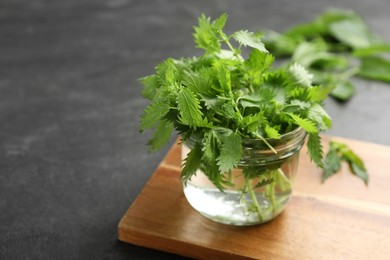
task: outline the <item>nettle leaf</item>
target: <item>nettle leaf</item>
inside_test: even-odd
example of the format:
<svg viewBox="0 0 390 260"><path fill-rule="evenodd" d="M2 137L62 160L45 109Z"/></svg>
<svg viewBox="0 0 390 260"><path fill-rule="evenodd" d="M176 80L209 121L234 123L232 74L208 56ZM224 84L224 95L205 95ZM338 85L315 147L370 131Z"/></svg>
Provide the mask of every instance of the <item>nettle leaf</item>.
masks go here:
<svg viewBox="0 0 390 260"><path fill-rule="evenodd" d="M263 39L265 46L268 50L272 52L272 54L278 57L290 55L294 52L298 45L301 41L300 37L293 37L271 31L268 31L265 35L264 39Z"/></svg>
<svg viewBox="0 0 390 260"><path fill-rule="evenodd" d="M224 91L226 93L230 93L231 89L231 77L230 72L224 64L219 63L215 66L215 70L217 78L221 87Z"/></svg>
<svg viewBox="0 0 390 260"><path fill-rule="evenodd" d="M170 58L168 58L168 59L161 63L156 67L156 73L157 79L160 85L163 86L174 85L177 80L177 76L179 76L179 73L177 73L177 69L175 65L174 59Z"/></svg>
<svg viewBox="0 0 390 260"><path fill-rule="evenodd" d="M212 96L213 94L213 90L210 85L211 80L208 76L208 72L205 71L208 69L202 69L198 72L194 71L184 71L185 78L184 78L182 83L190 89L195 93L206 96Z"/></svg>
<svg viewBox="0 0 390 260"><path fill-rule="evenodd" d="M268 124L267 119L262 112L260 112L253 115L248 115L244 117L242 117L244 118L240 121L241 125L239 125L245 129L247 129L248 133L254 133L258 132L260 126L264 124Z"/></svg>
<svg viewBox="0 0 390 260"><path fill-rule="evenodd" d="M194 27L195 32L193 35L198 48L202 48L203 49L207 52L213 53L214 52L219 52L221 48L215 25L211 24L210 17L206 17L203 13L200 18L199 16L198 23L199 25ZM221 26L222 22L222 20L218 22L217 29Z"/></svg>
<svg viewBox="0 0 390 260"><path fill-rule="evenodd" d="M321 142L321 138L318 133L309 133L309 136L307 144L308 149L308 153L312 161L314 161L317 166L322 168L323 166L323 161L322 163L323 157L323 148Z"/></svg>
<svg viewBox="0 0 390 260"><path fill-rule="evenodd" d="M201 166L201 162L202 152L201 147L199 143L195 143L194 147L189 152L184 160L181 172L181 176L185 184L186 184L197 171L200 167Z"/></svg>
<svg viewBox="0 0 390 260"><path fill-rule="evenodd" d="M364 181L364 182L367 186L369 181L369 176L367 171L364 167L360 167L360 166L352 162L350 163L350 167L354 175L355 175Z"/></svg>
<svg viewBox="0 0 390 260"><path fill-rule="evenodd" d="M258 131L260 125L267 123L267 119L262 112L260 112L253 115L248 115L244 117L243 118L240 122L241 124L240 126L247 130L250 133L254 133Z"/></svg>
<svg viewBox="0 0 390 260"><path fill-rule="evenodd" d="M376 43L378 44L374 44L367 47L361 48L355 48L352 54L357 57L364 57L378 55L376 54L389 53L390 51L390 44L388 43Z"/></svg>
<svg viewBox="0 0 390 260"><path fill-rule="evenodd" d="M322 106L318 104L315 104L309 109L308 114L308 118L317 123L318 128L322 131L329 129L332 125L332 121L330 117L323 107Z"/></svg>
<svg viewBox="0 0 390 260"><path fill-rule="evenodd" d="M297 99L294 99L290 101L290 103L285 106L284 111L294 113L303 113L310 108L311 104L312 103L302 101Z"/></svg>
<svg viewBox="0 0 390 260"><path fill-rule="evenodd" d="M248 46L257 49L262 52L268 52L263 43L260 39L260 36L258 36L251 32L249 32L246 30L242 30L234 33L232 36L236 41L245 46Z"/></svg>
<svg viewBox="0 0 390 260"><path fill-rule="evenodd" d="M330 147L324 161L324 170L322 176L322 182L326 181L329 177L333 176L336 173L341 169L341 159L335 146L330 143Z"/></svg>
<svg viewBox="0 0 390 260"><path fill-rule="evenodd" d="M369 178L368 173L365 167L363 160L355 153L345 144L340 142L332 141L330 143L330 148L326 158L324 162L325 163L324 167L323 180L324 180L335 174L340 168L341 166L339 165L341 161L346 161L350 168L352 173L364 181L365 184L368 185Z"/></svg>
<svg viewBox="0 0 390 260"><path fill-rule="evenodd" d="M178 94L177 99L179 112L180 114L180 121L184 124L191 126L197 126L201 125L203 121L202 119L203 113L202 113L200 104L199 100L195 94L190 90L187 88L182 88Z"/></svg>
<svg viewBox="0 0 390 260"><path fill-rule="evenodd" d="M308 72L303 66L297 63L295 63L289 67L289 71L293 77L296 81L297 84L307 87L311 87L313 78L313 75Z"/></svg>
<svg viewBox="0 0 390 260"><path fill-rule="evenodd" d="M238 132L234 132L231 134L221 139L222 143L220 152L220 156L218 158L218 165L221 173L230 172L237 164L241 158L242 150L242 139L239 133Z"/></svg>
<svg viewBox="0 0 390 260"><path fill-rule="evenodd" d="M141 117L140 126L140 130L141 132L147 129L152 128L168 113L169 109L170 109L169 104L162 102L155 102L150 105L145 109L144 113Z"/></svg>
<svg viewBox="0 0 390 260"><path fill-rule="evenodd" d="M381 42L381 40L370 31L367 25L363 20L359 19L344 19L346 20L339 21L331 24L329 28L332 35L340 41L354 48L365 48L370 46L373 44Z"/></svg>
<svg viewBox="0 0 390 260"><path fill-rule="evenodd" d="M266 52L262 52L257 49L253 49L250 53L249 58L245 60L244 64L247 70L257 70L261 72L267 71L272 65L274 61L274 57L270 54Z"/></svg>
<svg viewBox="0 0 390 260"><path fill-rule="evenodd" d="M226 23L228 16L226 13L224 13L214 21L215 28L218 30L222 31L222 30L224 27Z"/></svg>
<svg viewBox="0 0 390 260"><path fill-rule="evenodd" d="M277 129L272 127L268 125L266 125L264 131L265 129L265 132L269 138L278 139L280 139L280 135Z"/></svg>
<svg viewBox="0 0 390 260"><path fill-rule="evenodd" d="M151 152L154 152L161 149L169 140L174 128L172 122L164 121L166 120L161 120L158 125L152 137L148 142L149 147Z"/></svg>
<svg viewBox="0 0 390 260"><path fill-rule="evenodd" d="M324 101L334 89L336 85L332 84L328 84L324 86L315 86L309 89L309 95L311 102L315 103Z"/></svg>
<svg viewBox="0 0 390 260"><path fill-rule="evenodd" d="M313 133L314 134L318 133L318 131L316 125L310 120L306 118L302 118L298 115L291 113L285 113L288 115L292 118L297 125L301 127L306 131L309 133Z"/></svg>
<svg viewBox="0 0 390 260"><path fill-rule="evenodd" d="M141 84L142 82L143 88L142 93L141 93L143 97L149 99L149 100L153 100L154 97L157 89L160 87L157 76L155 75L150 75L152 76L147 76L140 79Z"/></svg>
<svg viewBox="0 0 390 260"><path fill-rule="evenodd" d="M335 83L335 88L332 90L331 95L335 98L341 101L346 101L348 100L355 94L356 90L354 86L350 81L346 80L340 80Z"/></svg>
<svg viewBox="0 0 390 260"><path fill-rule="evenodd" d="M348 67L348 61L346 57L335 54L328 52L328 47L325 42L321 41L317 41L309 42L303 41L305 42L300 43L294 52L292 56L292 60L298 63L306 68L311 68L311 67L328 69L343 69Z"/></svg>
<svg viewBox="0 0 390 260"><path fill-rule="evenodd" d="M262 52L256 49L252 49L250 53L249 57L244 63L245 72L245 76L253 86L257 86L261 84L264 76L264 73L269 70L274 61L274 57L270 54L265 52Z"/></svg>
<svg viewBox="0 0 390 260"><path fill-rule="evenodd" d="M202 149L203 153L203 156L207 161L214 162L219 155L219 148L221 143L220 142L216 133L212 128L211 130L206 132L203 139L203 145Z"/></svg>
<svg viewBox="0 0 390 260"><path fill-rule="evenodd" d="M203 101L205 106L208 110L212 110L217 108L221 103L222 101L217 97L218 98L213 98L203 97L202 96L201 101Z"/></svg>
<svg viewBox="0 0 390 260"><path fill-rule="evenodd" d="M359 76L370 79L383 81L386 82L390 82L390 60L384 58L378 57L366 57L361 59L361 64L360 69L358 73Z"/></svg>

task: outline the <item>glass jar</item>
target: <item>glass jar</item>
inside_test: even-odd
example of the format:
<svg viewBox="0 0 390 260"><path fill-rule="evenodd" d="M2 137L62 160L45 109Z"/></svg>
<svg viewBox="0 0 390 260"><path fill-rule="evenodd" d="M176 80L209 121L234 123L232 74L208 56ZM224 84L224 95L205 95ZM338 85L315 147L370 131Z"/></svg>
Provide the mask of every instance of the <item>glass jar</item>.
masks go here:
<svg viewBox="0 0 390 260"><path fill-rule="evenodd" d="M298 128L284 135L279 139L267 139L268 143L273 147L275 151L271 150L261 139L244 139L242 142L242 158L238 165L228 175L231 185L225 186L223 192L210 182L206 175L199 169L183 187L185 196L192 207L204 216L214 221L221 223L240 226L260 224L271 220L283 211L292 194L293 181L297 170L299 158L299 153L305 141L306 133L302 128ZM183 143L182 148L182 158L184 159L190 150L188 146Z"/></svg>

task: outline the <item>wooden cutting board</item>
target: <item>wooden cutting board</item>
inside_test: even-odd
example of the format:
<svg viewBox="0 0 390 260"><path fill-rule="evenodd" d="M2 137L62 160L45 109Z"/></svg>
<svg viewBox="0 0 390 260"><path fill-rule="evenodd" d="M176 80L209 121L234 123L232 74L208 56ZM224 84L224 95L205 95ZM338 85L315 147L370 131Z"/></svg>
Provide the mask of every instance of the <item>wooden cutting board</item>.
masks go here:
<svg viewBox="0 0 390 260"><path fill-rule="evenodd" d="M119 240L141 246L199 259L352 259L390 259L390 147L348 139L331 137L349 145L365 162L370 175L370 182L367 188L361 180L352 175L345 164L341 172L329 179L325 184L321 184L321 171L310 162L305 147L301 152L300 164L294 186L293 196L284 212L274 220L265 224L249 227L237 227L220 224L210 221L191 208L184 196L180 179L180 146L175 144L168 153L144 188L119 222L118 232ZM330 137L324 136L323 141L325 151Z"/></svg>

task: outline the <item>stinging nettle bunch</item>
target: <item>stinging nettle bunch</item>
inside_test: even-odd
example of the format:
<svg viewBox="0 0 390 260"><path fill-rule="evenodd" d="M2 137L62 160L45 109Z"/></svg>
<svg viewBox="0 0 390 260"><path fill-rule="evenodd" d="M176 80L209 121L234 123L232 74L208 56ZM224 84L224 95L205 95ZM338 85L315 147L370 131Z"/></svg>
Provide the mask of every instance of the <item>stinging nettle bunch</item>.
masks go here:
<svg viewBox="0 0 390 260"><path fill-rule="evenodd" d="M153 152L166 145L174 129L180 134L183 142L191 141L192 148L186 159L182 169L182 179L187 182L200 168L219 189L230 182L223 177L223 173L230 172L239 162L242 157L242 139L260 139L273 150L268 140L273 139L280 139L281 135L288 133L299 127L303 128L308 134L307 146L310 157L318 167L323 167L323 149L321 145L319 133L331 127L331 119L323 107L323 102L333 90L333 86L313 86L313 77L304 67L297 63L278 69L273 68L274 56L268 52L261 40L262 34L241 30L227 36L223 31L228 16L224 14L212 21L203 14L199 19L199 25L195 27L194 37L197 47L203 49L204 53L198 57L174 59L170 57L156 66L155 74L140 79L144 87L142 95L151 101L141 118L140 130L153 129L154 133L148 144ZM250 50L245 59L242 51L245 46ZM333 170L329 170L328 177L333 174Z"/></svg>

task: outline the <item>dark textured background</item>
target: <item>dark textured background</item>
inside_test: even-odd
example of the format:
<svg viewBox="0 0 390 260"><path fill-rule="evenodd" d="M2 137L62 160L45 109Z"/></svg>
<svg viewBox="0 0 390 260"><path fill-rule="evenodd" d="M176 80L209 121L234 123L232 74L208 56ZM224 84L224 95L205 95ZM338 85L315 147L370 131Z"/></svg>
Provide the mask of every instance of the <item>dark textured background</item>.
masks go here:
<svg viewBox="0 0 390 260"><path fill-rule="evenodd" d="M136 79L151 73L158 62L168 57L192 56L199 53L192 41L192 27L201 11L213 17L228 11L229 20L226 28L228 32L244 28L257 31L265 28L280 31L295 23L309 21L326 8L332 6L352 9L362 14L374 30L390 42L390 0L310 0L261 1L257 0L227 1L197 1L65 0L0 0L0 259L179 259L180 257L117 242L117 225L121 217L140 191L164 155L166 150L150 155L145 144L150 135L140 135L138 131L138 118L147 102L140 97L140 85ZM330 134L390 145L388 130L390 115L390 86L356 79L358 93L349 103L341 104L329 99L327 108L334 119L334 127Z"/></svg>

